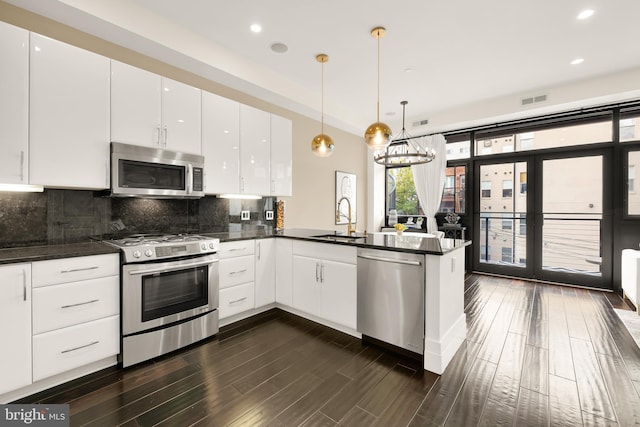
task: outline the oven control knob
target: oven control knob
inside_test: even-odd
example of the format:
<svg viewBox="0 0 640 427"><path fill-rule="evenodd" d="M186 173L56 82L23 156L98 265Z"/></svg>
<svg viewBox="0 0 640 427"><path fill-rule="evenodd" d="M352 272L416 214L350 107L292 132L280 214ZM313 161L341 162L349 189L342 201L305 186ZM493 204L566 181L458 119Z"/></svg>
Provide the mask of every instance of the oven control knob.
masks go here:
<svg viewBox="0 0 640 427"><path fill-rule="evenodd" d="M206 243L202 243L201 245L201 249L204 250L208 249L207 248L207 247Z"/></svg>
<svg viewBox="0 0 640 427"><path fill-rule="evenodd" d="M134 258L140 258L141 256L141 252L139 250L135 250L132 255L133 255Z"/></svg>
<svg viewBox="0 0 640 427"><path fill-rule="evenodd" d="M214 243L212 242L209 243L209 248L213 250L215 247Z"/></svg>
<svg viewBox="0 0 640 427"><path fill-rule="evenodd" d="M150 249L146 249L144 253L147 257L151 257L153 255L153 251Z"/></svg>

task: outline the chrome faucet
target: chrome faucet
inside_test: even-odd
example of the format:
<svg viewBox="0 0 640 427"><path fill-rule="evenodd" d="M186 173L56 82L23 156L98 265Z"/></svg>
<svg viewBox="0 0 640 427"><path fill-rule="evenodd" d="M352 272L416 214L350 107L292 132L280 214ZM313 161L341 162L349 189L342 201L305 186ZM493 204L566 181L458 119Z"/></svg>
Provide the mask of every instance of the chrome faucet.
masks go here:
<svg viewBox="0 0 640 427"><path fill-rule="evenodd" d="M341 214L340 209L341 202L344 200L347 202L348 208L348 219L347 232L349 236L356 233L356 230L354 225L352 228L351 221L351 207L350 200L346 197L342 196L344 197L340 198L337 204L336 213L336 222L340 221Z"/></svg>

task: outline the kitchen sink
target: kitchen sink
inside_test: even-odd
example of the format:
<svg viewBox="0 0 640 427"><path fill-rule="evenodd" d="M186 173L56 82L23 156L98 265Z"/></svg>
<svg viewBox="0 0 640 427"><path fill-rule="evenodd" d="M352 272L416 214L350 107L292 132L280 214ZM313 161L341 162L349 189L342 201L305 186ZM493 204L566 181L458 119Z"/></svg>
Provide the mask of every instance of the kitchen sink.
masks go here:
<svg viewBox="0 0 640 427"><path fill-rule="evenodd" d="M353 236L338 234L324 234L322 235L316 235L310 237L333 241L344 242L356 242L365 239L367 237L354 235Z"/></svg>

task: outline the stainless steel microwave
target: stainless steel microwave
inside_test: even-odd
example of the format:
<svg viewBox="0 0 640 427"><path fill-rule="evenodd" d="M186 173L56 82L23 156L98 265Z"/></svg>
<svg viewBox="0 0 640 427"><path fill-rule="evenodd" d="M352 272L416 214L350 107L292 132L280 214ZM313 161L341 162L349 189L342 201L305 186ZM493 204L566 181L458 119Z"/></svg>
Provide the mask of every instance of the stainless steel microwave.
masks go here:
<svg viewBox="0 0 640 427"><path fill-rule="evenodd" d="M155 198L198 198L204 196L204 156L162 149L111 142L111 195L117 197L133 196Z"/></svg>

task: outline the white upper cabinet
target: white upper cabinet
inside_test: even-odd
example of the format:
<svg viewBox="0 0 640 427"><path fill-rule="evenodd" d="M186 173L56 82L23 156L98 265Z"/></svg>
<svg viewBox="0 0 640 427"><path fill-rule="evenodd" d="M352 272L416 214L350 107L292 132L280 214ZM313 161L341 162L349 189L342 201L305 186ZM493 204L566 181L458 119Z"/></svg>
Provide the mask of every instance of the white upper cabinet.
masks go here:
<svg viewBox="0 0 640 427"><path fill-rule="evenodd" d="M117 61L111 60L111 140L118 142L149 146L196 154L201 154L201 90L196 88Z"/></svg>
<svg viewBox="0 0 640 427"><path fill-rule="evenodd" d="M208 92L202 91L202 154L205 159L205 177L206 183L205 190L207 194L236 194L240 192L239 177L239 157L240 153L239 122L239 114L240 106L238 102Z"/></svg>
<svg viewBox="0 0 640 427"><path fill-rule="evenodd" d="M117 61L111 60L111 140L117 142L140 145L149 145L159 147L161 143L162 132L161 121L161 76Z"/></svg>
<svg viewBox="0 0 640 427"><path fill-rule="evenodd" d="M110 60L102 56L31 32L30 45L30 150L29 154L30 168L30 182L52 187L102 189L109 187L110 95L109 78Z"/></svg>
<svg viewBox="0 0 640 427"><path fill-rule="evenodd" d="M292 121L271 113L271 145L270 158L271 188L271 196L292 196Z"/></svg>
<svg viewBox="0 0 640 427"><path fill-rule="evenodd" d="M0 183L25 184L29 182L28 158L29 74L29 31L4 23L0 22L0 57L2 61L0 68L0 119Z"/></svg>
<svg viewBox="0 0 640 427"><path fill-rule="evenodd" d="M240 105L240 192L243 194L266 195L270 195L270 114L252 107L244 105Z"/></svg>

